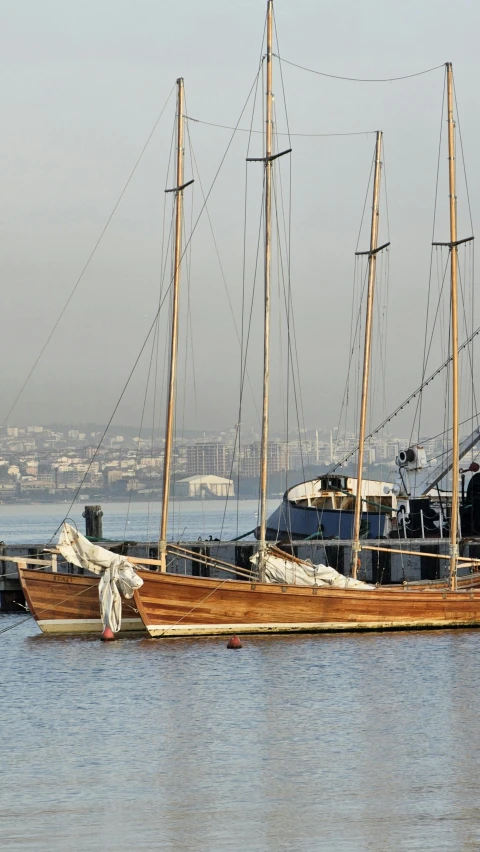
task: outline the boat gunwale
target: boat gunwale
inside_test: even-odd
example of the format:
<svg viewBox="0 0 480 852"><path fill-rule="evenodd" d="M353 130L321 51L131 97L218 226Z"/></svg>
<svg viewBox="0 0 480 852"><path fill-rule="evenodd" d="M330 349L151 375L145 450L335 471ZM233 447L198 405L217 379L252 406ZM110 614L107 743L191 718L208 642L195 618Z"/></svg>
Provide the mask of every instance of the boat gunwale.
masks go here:
<svg viewBox="0 0 480 852"><path fill-rule="evenodd" d="M250 593L258 592L283 595L293 592L297 595L336 595L341 596L348 594L350 598L355 594L362 599L367 595L370 600L372 595L387 597L391 594L395 596L403 592L411 596L417 594L436 594L444 600L446 593L450 598L453 594L462 596L480 594L480 587L464 588L453 591L448 586L431 588L426 585L422 588L412 588L410 583L404 583L397 585L378 585L367 589L357 588L341 588L329 585L305 585L282 583L267 583L254 580L242 580L231 578L196 577L189 575L183 575L166 572L158 572L139 569L137 573L145 581L163 584L168 583L181 586L188 583L190 587L217 590L237 591ZM142 596L143 586L135 591L134 596L137 606ZM443 581L430 581L434 583Z"/></svg>

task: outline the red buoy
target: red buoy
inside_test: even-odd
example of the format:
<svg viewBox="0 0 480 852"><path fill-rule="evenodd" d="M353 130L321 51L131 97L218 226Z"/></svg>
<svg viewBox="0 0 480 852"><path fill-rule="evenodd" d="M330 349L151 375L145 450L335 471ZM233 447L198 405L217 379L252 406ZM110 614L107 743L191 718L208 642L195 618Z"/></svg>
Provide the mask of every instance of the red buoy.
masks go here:
<svg viewBox="0 0 480 852"><path fill-rule="evenodd" d="M242 644L238 636L237 635L233 635L229 640L227 644L227 649L233 649L237 650L242 648Z"/></svg>
<svg viewBox="0 0 480 852"><path fill-rule="evenodd" d="M115 639L115 635L110 627L106 626L102 634L101 639L103 641L111 641Z"/></svg>

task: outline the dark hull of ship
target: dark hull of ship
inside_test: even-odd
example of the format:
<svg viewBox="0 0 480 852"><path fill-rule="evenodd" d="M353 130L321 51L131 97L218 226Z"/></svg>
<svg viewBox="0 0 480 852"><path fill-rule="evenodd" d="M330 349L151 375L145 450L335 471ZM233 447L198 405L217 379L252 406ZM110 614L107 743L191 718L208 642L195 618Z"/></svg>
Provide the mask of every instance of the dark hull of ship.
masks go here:
<svg viewBox="0 0 480 852"><path fill-rule="evenodd" d="M284 498L281 505L274 511L267 521L267 537L268 541L289 540L304 540L318 535L319 538L348 540L353 538L354 512L331 509L321 510L315 507L299 506L290 502ZM365 532L365 536L371 539L382 538L388 536L390 521L389 516L385 513L362 513L361 520L361 527Z"/></svg>

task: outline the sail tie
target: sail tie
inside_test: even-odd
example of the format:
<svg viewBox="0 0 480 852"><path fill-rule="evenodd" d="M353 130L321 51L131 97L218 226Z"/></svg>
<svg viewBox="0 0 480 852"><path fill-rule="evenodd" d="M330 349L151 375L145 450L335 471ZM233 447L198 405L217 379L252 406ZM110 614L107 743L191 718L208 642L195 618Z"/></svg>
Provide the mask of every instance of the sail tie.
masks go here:
<svg viewBox="0 0 480 852"><path fill-rule="evenodd" d="M101 617L104 628L109 626L114 633L120 632L122 615L122 595L127 599L132 599L135 590L143 585L143 580L139 577L133 564L124 556L112 552L91 542L68 523L64 522L59 536L58 549L67 561L81 568L92 572L100 576L98 591Z"/></svg>

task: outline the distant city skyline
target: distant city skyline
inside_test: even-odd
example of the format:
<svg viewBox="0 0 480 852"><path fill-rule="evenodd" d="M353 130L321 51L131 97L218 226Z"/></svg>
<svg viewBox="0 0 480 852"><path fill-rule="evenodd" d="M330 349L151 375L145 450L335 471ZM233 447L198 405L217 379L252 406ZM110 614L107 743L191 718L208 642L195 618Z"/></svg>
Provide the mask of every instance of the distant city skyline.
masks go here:
<svg viewBox="0 0 480 852"><path fill-rule="evenodd" d="M164 438L139 437L132 427L126 427L121 435L117 428L105 437L105 427L83 430L70 426L61 430L40 425L8 426L0 429L0 500L5 502L104 499L160 499L162 490L164 451ZM252 497L258 493L260 461L260 437L239 443L235 429L202 437L185 436L176 442L173 455L172 476L173 495L206 499L224 496ZM342 471L355 476L356 436L349 432L335 444L332 432L315 430L314 438L286 442L273 438L268 445L269 495L278 497L289 484L320 475L333 466L341 464ZM397 475L396 459L400 450L408 446L407 438L385 433L367 441L364 474L368 478L394 480ZM446 450L442 436L423 443L430 462L442 457Z"/></svg>

